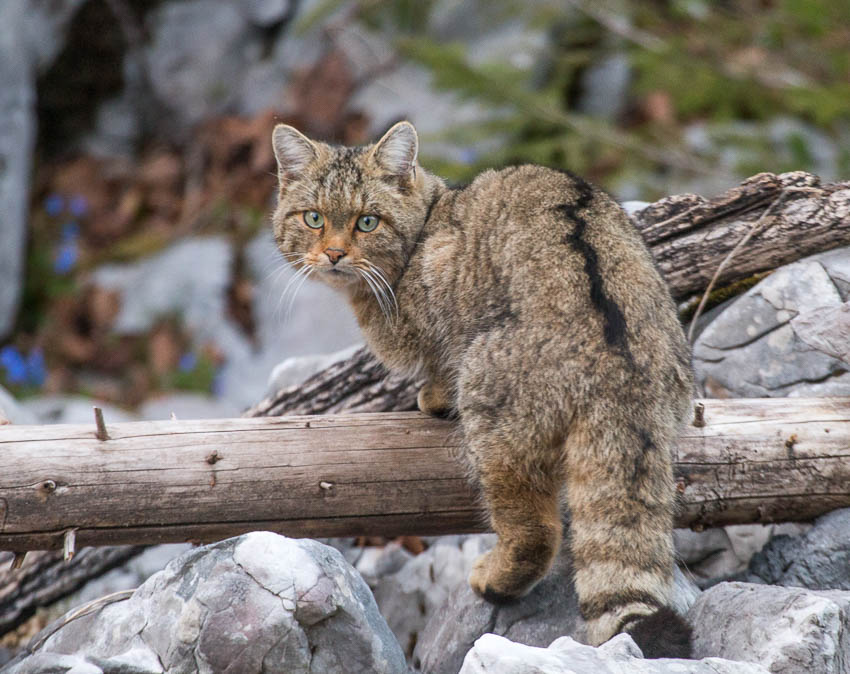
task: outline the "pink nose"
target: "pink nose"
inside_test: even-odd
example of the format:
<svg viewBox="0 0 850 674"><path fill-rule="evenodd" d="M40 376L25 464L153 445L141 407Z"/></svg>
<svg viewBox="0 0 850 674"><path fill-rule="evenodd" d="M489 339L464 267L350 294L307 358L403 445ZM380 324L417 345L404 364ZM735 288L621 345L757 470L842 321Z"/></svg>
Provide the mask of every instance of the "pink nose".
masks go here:
<svg viewBox="0 0 850 674"><path fill-rule="evenodd" d="M328 248L324 251L330 260L334 266L346 253L345 251L337 248Z"/></svg>

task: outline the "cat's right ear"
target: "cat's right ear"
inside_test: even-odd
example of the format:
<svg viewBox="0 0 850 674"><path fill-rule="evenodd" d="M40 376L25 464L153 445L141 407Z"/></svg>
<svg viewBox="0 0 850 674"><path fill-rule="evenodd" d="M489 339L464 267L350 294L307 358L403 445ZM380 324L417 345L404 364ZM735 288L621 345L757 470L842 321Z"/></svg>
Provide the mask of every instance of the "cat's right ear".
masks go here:
<svg viewBox="0 0 850 674"><path fill-rule="evenodd" d="M299 173L318 158L317 146L309 139L293 127L285 124L279 124L274 128L272 138L274 153L277 161L279 178L282 180L285 176Z"/></svg>

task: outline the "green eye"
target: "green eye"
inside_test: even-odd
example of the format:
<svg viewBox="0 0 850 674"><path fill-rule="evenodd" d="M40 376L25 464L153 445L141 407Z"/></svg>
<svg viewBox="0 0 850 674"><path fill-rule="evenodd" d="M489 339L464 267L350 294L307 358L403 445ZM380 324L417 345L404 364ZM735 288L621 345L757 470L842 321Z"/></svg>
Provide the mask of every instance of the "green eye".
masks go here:
<svg viewBox="0 0 850 674"><path fill-rule="evenodd" d="M379 218L373 215L363 215L358 218L356 225L357 229L364 232L370 232L376 229L379 222Z"/></svg>
<svg viewBox="0 0 850 674"><path fill-rule="evenodd" d="M318 229L322 227L324 223L324 218L322 214L318 212L314 211L306 211L303 215L304 223L309 227L314 229Z"/></svg>

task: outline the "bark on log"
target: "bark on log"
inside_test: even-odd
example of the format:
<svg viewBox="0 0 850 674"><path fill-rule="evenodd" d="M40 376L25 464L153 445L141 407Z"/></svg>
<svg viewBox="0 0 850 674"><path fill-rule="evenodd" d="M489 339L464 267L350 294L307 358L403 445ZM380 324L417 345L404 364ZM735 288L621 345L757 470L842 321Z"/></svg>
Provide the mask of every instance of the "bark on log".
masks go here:
<svg viewBox="0 0 850 674"><path fill-rule="evenodd" d="M715 198L707 200L695 195L682 195L665 198L635 214L634 221L649 245L674 297L679 300L704 290L723 260L766 210L775 204L762 229L735 257L718 279L719 286L789 263L806 256L850 243L850 181L821 185L818 177L804 172L792 172L779 175L764 173L752 177L740 185Z"/></svg>
<svg viewBox="0 0 850 674"><path fill-rule="evenodd" d="M62 545L63 532L74 528L79 545L132 544L215 540L260 528L306 537L459 533L484 530L482 512L455 455L458 440L454 424L415 413L253 419L122 423L108 426L110 440L98 441L92 426L7 427L0 430L0 550L52 549ZM675 459L682 506L676 525L700 527L738 523L807 520L837 507L850 506L850 399L750 399L705 401L705 427L687 427L682 433Z"/></svg>
<svg viewBox="0 0 850 674"><path fill-rule="evenodd" d="M779 175L764 173L752 177L740 185L709 201L697 195L680 195L665 198L636 213L633 219L650 247L674 297L679 301L704 290L722 261L768 209L773 209L761 224L761 230L732 260L718 279L718 287L794 261L806 256L850 243L850 182L821 185L818 177L801 171ZM348 359L318 374L303 385L281 390L248 410L244 416L276 416L284 414L312 414L342 411L372 412L414 409L417 389L416 384L397 377L387 378L378 362L364 349Z"/></svg>
<svg viewBox="0 0 850 674"><path fill-rule="evenodd" d="M81 587L88 581L122 564L141 552L145 548L138 546L86 548L79 551L70 562L65 562L61 552L47 551L34 551L27 554L24 564L20 569L9 569L14 554L0 551L0 635L13 629L34 614L37 608L48 605L68 595Z"/></svg>

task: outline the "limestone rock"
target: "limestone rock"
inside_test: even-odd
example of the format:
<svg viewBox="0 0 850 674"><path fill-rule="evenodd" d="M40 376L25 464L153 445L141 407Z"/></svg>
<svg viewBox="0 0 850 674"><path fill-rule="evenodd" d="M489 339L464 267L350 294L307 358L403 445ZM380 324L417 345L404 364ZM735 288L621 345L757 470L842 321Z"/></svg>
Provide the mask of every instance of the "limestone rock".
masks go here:
<svg viewBox="0 0 850 674"><path fill-rule="evenodd" d="M464 577L449 594L443 606L432 615L418 637L413 656L413 664L429 674L456 674L463 662L463 657L479 637L487 633L492 633L529 646L544 647L563 635L582 638L584 631L584 623L579 613L577 596L571 581L572 569L568 551L563 548L550 572L523 600L506 606L494 606L474 594ZM676 568L673 608L683 615L699 594L698 588Z"/></svg>
<svg viewBox="0 0 850 674"><path fill-rule="evenodd" d="M850 354L850 338L848 334L847 279L850 275L850 248L843 248L810 257L777 270L735 301L704 329L694 345L694 364L698 383L709 396L732 397L754 397L838 395L850 395L850 364L843 360Z"/></svg>
<svg viewBox="0 0 850 674"><path fill-rule="evenodd" d="M711 528L701 532L696 532L689 529L674 529L674 542L678 558L686 567L700 586L711 584L716 579L728 580L730 577L745 571L753 556L760 552L769 541L778 536L798 535L808 530L809 524L783 523L765 525L757 524L739 525Z"/></svg>
<svg viewBox="0 0 850 674"><path fill-rule="evenodd" d="M583 645L566 636L555 640L547 649L522 645L493 634L486 634L477 640L465 658L459 674L766 674L768 670L759 665L712 658L698 661L673 659L645 660L639 648L628 634L620 634L598 648Z"/></svg>
<svg viewBox="0 0 850 674"><path fill-rule="evenodd" d="M51 63L63 45L66 27L83 0L69 0L59 3L42 0L14 0L0 3L0 215L0 333L0 340L8 336L16 317L21 287L29 206L29 189L32 151L35 143L37 122L35 108L37 74Z"/></svg>
<svg viewBox="0 0 850 674"><path fill-rule="evenodd" d="M89 672L169 672L174 674L217 671L343 674L357 671L393 674L406 671L403 653L380 614L366 584L336 550L315 541L289 539L267 532L257 532L189 551L172 560L165 569L148 579L128 600L111 603L90 614L49 627L34 640L43 643L32 658L16 661L8 673L67 671L58 666L48 670L52 657L58 662L69 656L83 659ZM147 668L115 669L115 662L132 654L135 662L148 661ZM43 670L30 667L34 659L44 663Z"/></svg>
<svg viewBox="0 0 850 674"><path fill-rule="evenodd" d="M460 586L465 585L474 560L494 544L495 534L471 536L446 536L438 538L427 550L411 558L395 573L383 576L374 582L375 599L390 627L409 657L420 640L420 636L430 618L439 612L448 599Z"/></svg>
<svg viewBox="0 0 850 674"><path fill-rule="evenodd" d="M755 555L742 579L751 582L801 587L816 590L850 590L850 507L831 512L818 518L811 529L799 536L779 536L772 539L763 550Z"/></svg>
<svg viewBox="0 0 850 674"><path fill-rule="evenodd" d="M22 425L39 423L37 417L29 410L24 407L18 402L14 398L4 387L0 386L0 417L4 418L14 424Z"/></svg>
<svg viewBox="0 0 850 674"><path fill-rule="evenodd" d="M733 582L719 584L702 593L687 615L694 627L694 657L715 656L761 664L775 674L814 672L821 674L845 674L850 671L850 592L834 591L817 591Z"/></svg>

